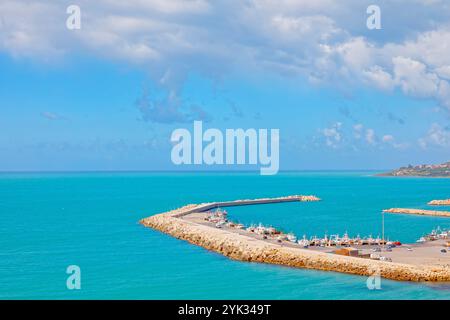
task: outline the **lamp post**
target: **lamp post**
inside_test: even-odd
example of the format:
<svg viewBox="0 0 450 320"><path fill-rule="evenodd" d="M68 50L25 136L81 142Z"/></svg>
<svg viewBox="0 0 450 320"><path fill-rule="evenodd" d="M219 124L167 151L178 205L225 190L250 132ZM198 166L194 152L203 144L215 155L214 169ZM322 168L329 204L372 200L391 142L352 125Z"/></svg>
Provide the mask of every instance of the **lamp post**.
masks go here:
<svg viewBox="0 0 450 320"><path fill-rule="evenodd" d="M385 249L385 242L384 237L385 239L384 232L385 234L384 218L384 211L382 211L382 235L383 249Z"/></svg>

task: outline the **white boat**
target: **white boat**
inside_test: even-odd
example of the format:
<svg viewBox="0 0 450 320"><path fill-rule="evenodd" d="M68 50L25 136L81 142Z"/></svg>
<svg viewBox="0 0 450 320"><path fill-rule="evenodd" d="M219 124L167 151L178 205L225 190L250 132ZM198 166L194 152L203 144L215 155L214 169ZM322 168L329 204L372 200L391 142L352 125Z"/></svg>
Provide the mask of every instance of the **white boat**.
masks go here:
<svg viewBox="0 0 450 320"><path fill-rule="evenodd" d="M227 223L223 220L220 221L215 224L216 228L222 228L222 226L223 226Z"/></svg>
<svg viewBox="0 0 450 320"><path fill-rule="evenodd" d="M426 242L426 239L423 237L422 237L415 242L419 243L423 243Z"/></svg>
<svg viewBox="0 0 450 320"><path fill-rule="evenodd" d="M297 241L297 237L293 234L291 233L287 235L287 240L291 242L295 242L294 243Z"/></svg>
<svg viewBox="0 0 450 320"><path fill-rule="evenodd" d="M309 247L310 243L306 238L306 235L304 235L303 238L304 239L298 240L298 244L305 248Z"/></svg>
<svg viewBox="0 0 450 320"><path fill-rule="evenodd" d="M259 224L257 228L256 227L255 232L261 235L268 234L268 233L265 227L261 224Z"/></svg>
<svg viewBox="0 0 450 320"><path fill-rule="evenodd" d="M440 232L442 233L438 234L438 238L442 239L446 239L448 235L447 236L447 232Z"/></svg>
<svg viewBox="0 0 450 320"><path fill-rule="evenodd" d="M376 260L380 260L380 255L375 253L371 253L370 256L371 259Z"/></svg>

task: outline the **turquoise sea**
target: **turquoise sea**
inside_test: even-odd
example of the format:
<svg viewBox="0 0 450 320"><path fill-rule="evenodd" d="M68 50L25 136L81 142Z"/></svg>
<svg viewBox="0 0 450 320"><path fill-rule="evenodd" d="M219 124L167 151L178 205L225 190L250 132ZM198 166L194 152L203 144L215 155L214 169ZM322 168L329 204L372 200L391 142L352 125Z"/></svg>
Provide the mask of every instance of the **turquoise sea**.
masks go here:
<svg viewBox="0 0 450 320"><path fill-rule="evenodd" d="M377 236L381 231L381 210L390 207L426 208L429 200L450 197L450 179L406 178L388 178L374 177L372 172L292 172L263 177L253 173L34 173L0 174L0 299L450 299L450 285L408 283L382 280L382 290L367 290L365 277L252 263L238 262L138 225L139 219L187 204L211 201L280 196L294 194L313 194L322 198L323 202L249 206L229 209L231 218L248 223L270 224L295 233L299 236L345 233ZM411 243L435 227L450 228L450 219L401 215L386 215L386 233L390 238ZM66 285L66 267L77 264L81 269L81 290L67 290Z"/></svg>

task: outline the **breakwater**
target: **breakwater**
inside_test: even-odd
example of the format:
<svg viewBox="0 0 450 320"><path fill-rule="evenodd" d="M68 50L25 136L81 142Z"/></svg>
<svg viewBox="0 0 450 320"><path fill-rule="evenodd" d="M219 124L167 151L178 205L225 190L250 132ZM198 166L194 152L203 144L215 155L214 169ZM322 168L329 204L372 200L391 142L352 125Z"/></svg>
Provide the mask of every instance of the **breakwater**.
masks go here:
<svg viewBox="0 0 450 320"><path fill-rule="evenodd" d="M249 199L229 201L215 202L207 203L196 205L189 209L183 210L176 214L176 217L181 217L190 214L194 212L201 212L217 208L252 205L268 204L288 202L303 202L320 201L321 199L317 197L309 195L308 196L302 195L294 195L290 196L271 198Z"/></svg>
<svg viewBox="0 0 450 320"><path fill-rule="evenodd" d="M446 217L450 217L450 212L448 211L442 211L430 210L418 209L398 208L391 208L389 209L383 210L383 212L388 213L410 214L417 215L437 216Z"/></svg>
<svg viewBox="0 0 450 320"><path fill-rule="evenodd" d="M443 206L450 206L450 199L447 199L443 200L433 200L429 202L428 201L428 205Z"/></svg>
<svg viewBox="0 0 450 320"><path fill-rule="evenodd" d="M318 201L318 198L307 196L307 198L297 198L289 197L270 199L242 200L227 202L208 203L197 205L193 204L174 210L142 219L141 224L183 240L221 254L235 260L282 265L292 267L332 271L358 275L371 276L376 274L389 279L407 281L450 281L450 267L422 265L412 265L338 255L306 249L294 248L257 239L244 235L182 219L187 214L199 212L222 206L243 205L281 202L288 201L283 199L293 199L290 201Z"/></svg>

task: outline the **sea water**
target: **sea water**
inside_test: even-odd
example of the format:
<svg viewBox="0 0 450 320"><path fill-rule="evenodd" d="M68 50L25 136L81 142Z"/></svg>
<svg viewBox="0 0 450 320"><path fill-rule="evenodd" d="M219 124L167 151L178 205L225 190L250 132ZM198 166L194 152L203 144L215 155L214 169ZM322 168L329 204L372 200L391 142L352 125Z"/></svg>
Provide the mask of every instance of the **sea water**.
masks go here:
<svg viewBox="0 0 450 320"><path fill-rule="evenodd" d="M381 235L381 210L389 207L430 208L426 203L433 199L450 198L450 179L376 177L373 172L296 172L280 173L275 176L262 176L252 173L34 173L0 174L0 299L450 299L450 285L400 282L382 279L380 290L368 290L366 283L367 277L235 261L140 225L139 219L190 203L283 196L294 194L316 195L324 200L320 202L262 205L228 208L229 216L246 224L261 223L295 233L298 237L330 234L372 236ZM385 214L385 237L403 242L413 242L436 227L450 228L450 218ZM69 276L65 271L69 265L79 266L81 271L81 290L69 290L65 282Z"/></svg>

